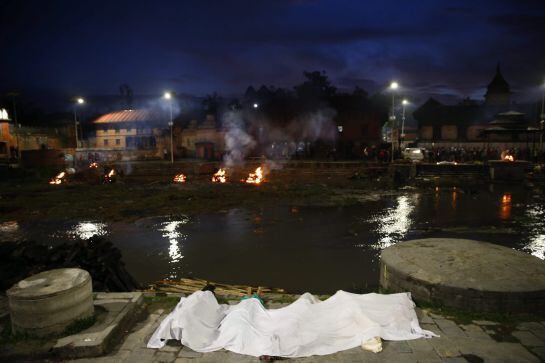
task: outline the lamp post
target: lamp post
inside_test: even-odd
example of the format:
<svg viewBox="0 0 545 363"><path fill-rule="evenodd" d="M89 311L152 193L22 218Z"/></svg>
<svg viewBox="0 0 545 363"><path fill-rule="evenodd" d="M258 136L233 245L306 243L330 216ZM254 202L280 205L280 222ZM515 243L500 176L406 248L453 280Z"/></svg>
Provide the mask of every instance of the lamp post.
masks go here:
<svg viewBox="0 0 545 363"><path fill-rule="evenodd" d="M540 87L544 90L543 91L541 98L541 120L539 124L540 124L541 131L539 134L539 149L542 153L543 151L543 128L545 125L545 82L542 83L544 84Z"/></svg>
<svg viewBox="0 0 545 363"><path fill-rule="evenodd" d="M170 119L170 120L168 124L170 128L170 144L171 164L175 163L174 162L173 147L173 120L172 99L172 93L170 92L165 92L163 97L169 101Z"/></svg>
<svg viewBox="0 0 545 363"><path fill-rule="evenodd" d="M395 115L395 90L397 90L399 86L398 83L394 81L395 82L391 82L390 87L389 87L392 92L392 104L390 120L391 120L391 161L393 164L394 158L394 153L395 149L394 142L394 128L396 116Z"/></svg>
<svg viewBox="0 0 545 363"><path fill-rule="evenodd" d="M404 129L405 119L405 115L406 107L409 103L410 102L406 99L403 99L402 102L402 119L401 136L401 140L404 145L405 137Z"/></svg>
<svg viewBox="0 0 545 363"><path fill-rule="evenodd" d="M79 141L78 140L78 125L77 110L77 106L85 103L85 101L83 98L79 97L77 99L76 97L76 102L74 106L74 115L75 135L75 147L77 150ZM75 156L74 154L74 158L75 160Z"/></svg>

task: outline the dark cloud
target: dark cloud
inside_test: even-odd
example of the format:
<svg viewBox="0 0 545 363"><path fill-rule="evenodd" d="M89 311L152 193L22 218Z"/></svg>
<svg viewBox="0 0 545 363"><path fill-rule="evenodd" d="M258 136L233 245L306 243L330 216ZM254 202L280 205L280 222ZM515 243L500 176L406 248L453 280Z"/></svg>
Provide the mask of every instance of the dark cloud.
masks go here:
<svg viewBox="0 0 545 363"><path fill-rule="evenodd" d="M496 63L500 61L506 77L520 95L541 81L545 72L545 58L540 47L545 21L545 8L542 1L487 0L477 1L462 0L458 2L429 0L416 2L386 1L291 0L281 1L130 1L126 0L89 2L8 0L0 3L0 44L3 50L0 60L0 88L53 89L62 93L115 93L119 84L128 82L137 92L151 94L170 88L186 93L201 94L215 92L232 95L242 93L249 84L291 87L302 80L303 70L325 70L340 88L362 87L371 92L380 90L392 79L400 80L406 91L415 93L414 98L443 95L445 99L470 95L478 97L493 75Z"/></svg>

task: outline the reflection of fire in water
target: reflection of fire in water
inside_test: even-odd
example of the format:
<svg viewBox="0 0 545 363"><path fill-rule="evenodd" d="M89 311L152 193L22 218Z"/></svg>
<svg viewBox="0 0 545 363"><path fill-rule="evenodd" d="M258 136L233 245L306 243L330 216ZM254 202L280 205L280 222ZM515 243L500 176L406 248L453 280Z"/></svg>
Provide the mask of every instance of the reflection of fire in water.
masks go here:
<svg viewBox="0 0 545 363"><path fill-rule="evenodd" d="M176 183L185 183L186 181L186 177L185 175L181 173L182 174L175 175L173 181Z"/></svg>
<svg viewBox="0 0 545 363"><path fill-rule="evenodd" d="M500 218L505 220L510 218L511 212L512 202L511 204L512 198L512 197L510 193L505 193L502 197L501 205L500 210Z"/></svg>
<svg viewBox="0 0 545 363"><path fill-rule="evenodd" d="M60 173L48 182L50 183L48 184L54 185L58 185L63 183L66 174L64 171Z"/></svg>
<svg viewBox="0 0 545 363"><path fill-rule="evenodd" d="M222 168L220 168L212 177L212 182L214 182L225 183L227 180L226 170Z"/></svg>
<svg viewBox="0 0 545 363"><path fill-rule="evenodd" d="M253 184L260 184L263 180L263 172L261 167L258 167L255 171L254 173L250 173L248 177L245 181L246 183Z"/></svg>
<svg viewBox="0 0 545 363"><path fill-rule="evenodd" d="M94 162L92 162L89 166L89 168L93 169L94 167L94 169L98 168L98 163Z"/></svg>

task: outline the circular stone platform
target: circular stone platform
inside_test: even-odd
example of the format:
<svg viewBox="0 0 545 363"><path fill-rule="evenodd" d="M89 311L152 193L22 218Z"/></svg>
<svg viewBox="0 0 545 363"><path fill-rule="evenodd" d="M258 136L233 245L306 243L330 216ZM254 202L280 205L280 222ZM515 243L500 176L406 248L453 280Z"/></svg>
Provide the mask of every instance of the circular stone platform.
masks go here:
<svg viewBox="0 0 545 363"><path fill-rule="evenodd" d="M545 262L531 255L493 244L471 240L443 238L430 238L399 243L382 250L380 268L380 286L390 292L410 291L415 300L471 311L499 313L545 313Z"/></svg>
<svg viewBox="0 0 545 363"><path fill-rule="evenodd" d="M44 336L50 334L63 332L65 328L76 320L91 316L94 312L92 290L92 281L88 272L84 270L75 268L66 268L64 269L56 269L39 273L17 283L7 291L9 309L13 332L29 334L35 336Z"/></svg>

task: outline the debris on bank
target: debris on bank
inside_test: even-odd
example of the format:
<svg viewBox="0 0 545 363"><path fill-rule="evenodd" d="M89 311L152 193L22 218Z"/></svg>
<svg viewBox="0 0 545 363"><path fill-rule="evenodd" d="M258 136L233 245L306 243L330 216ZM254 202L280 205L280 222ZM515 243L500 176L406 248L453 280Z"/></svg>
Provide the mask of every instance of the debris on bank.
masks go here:
<svg viewBox="0 0 545 363"><path fill-rule="evenodd" d="M206 286L211 285L215 287L214 292L216 295L225 296L243 296L248 294L248 292L254 293L259 289L264 294L279 294L283 295L286 294L286 290L280 288L256 287L241 285L234 285L224 284L197 278L182 278L178 280L162 280L150 285L147 291L150 292L179 293L190 294L196 291L200 291Z"/></svg>

